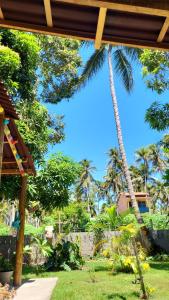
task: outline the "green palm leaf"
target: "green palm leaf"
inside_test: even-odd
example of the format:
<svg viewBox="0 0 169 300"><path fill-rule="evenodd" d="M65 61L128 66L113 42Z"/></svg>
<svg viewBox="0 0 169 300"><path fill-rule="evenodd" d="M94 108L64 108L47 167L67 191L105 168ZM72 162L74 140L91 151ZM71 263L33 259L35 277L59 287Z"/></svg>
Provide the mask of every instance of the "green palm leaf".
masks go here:
<svg viewBox="0 0 169 300"><path fill-rule="evenodd" d="M86 83L86 81L92 79L96 74L103 66L104 63L106 59L106 50L105 46L102 46L100 49L95 51L91 56L87 62L82 73L81 78L81 84L84 86Z"/></svg>
<svg viewBox="0 0 169 300"><path fill-rule="evenodd" d="M114 62L114 66L116 73L120 76L127 91L129 92L132 90L133 86L132 65L131 67L131 65L124 54L122 49L116 49L113 54Z"/></svg>

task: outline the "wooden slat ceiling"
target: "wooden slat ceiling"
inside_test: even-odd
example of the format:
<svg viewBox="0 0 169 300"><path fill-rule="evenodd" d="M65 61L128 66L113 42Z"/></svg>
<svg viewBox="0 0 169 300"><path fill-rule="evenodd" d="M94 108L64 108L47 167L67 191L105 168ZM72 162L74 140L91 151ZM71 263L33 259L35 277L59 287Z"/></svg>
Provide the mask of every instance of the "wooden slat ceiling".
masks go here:
<svg viewBox="0 0 169 300"><path fill-rule="evenodd" d="M28 31L55 35L95 41L95 46L98 50L102 43L107 43L147 48L169 50L169 0L106 0L35 0L0 0L0 27L19 29Z"/></svg>

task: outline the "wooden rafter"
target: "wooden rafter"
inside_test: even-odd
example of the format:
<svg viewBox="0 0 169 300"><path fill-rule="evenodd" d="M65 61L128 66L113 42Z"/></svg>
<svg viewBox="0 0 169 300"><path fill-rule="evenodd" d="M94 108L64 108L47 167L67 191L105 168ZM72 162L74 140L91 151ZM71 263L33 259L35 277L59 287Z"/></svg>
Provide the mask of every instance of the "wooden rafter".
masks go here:
<svg viewBox="0 0 169 300"><path fill-rule="evenodd" d="M158 37L157 42L160 42L158 43L162 42L168 30L169 26L169 18L168 16L165 20L165 21L162 27Z"/></svg>
<svg viewBox="0 0 169 300"><path fill-rule="evenodd" d="M1 6L0 8L0 19L4 19L4 17L3 12Z"/></svg>
<svg viewBox="0 0 169 300"><path fill-rule="evenodd" d="M9 160L3 160L2 164L16 164L16 160L13 161ZM29 161L26 159L23 160L22 158L22 163L26 163Z"/></svg>
<svg viewBox="0 0 169 300"><path fill-rule="evenodd" d="M13 29L25 31L51 35L63 37L67 38L68 35L63 33L57 32L57 29L52 28L50 27L46 27L42 26L23 23L5 20L0 20L0 27ZM146 41L137 41L136 43L136 40L131 38L121 38L115 37L115 38L112 36L113 41L108 41L110 40L103 39L102 42L114 45L122 45L130 47L143 48L156 49L160 50L169 51L169 45L166 43L161 43ZM76 32L72 31L72 33L69 33L69 38L89 41L91 40L95 40L94 38L90 37L83 37L79 36Z"/></svg>
<svg viewBox="0 0 169 300"><path fill-rule="evenodd" d="M17 155L19 156L16 148L14 144L12 144L12 137L10 133L10 131L7 125L5 125L4 128L5 135L7 140L9 144L11 149L14 156L19 169L19 173L23 176L24 176L24 169L22 164L22 160L18 159L17 160Z"/></svg>
<svg viewBox="0 0 169 300"><path fill-rule="evenodd" d="M142 14L145 14L158 16L162 16L166 17L169 16L169 3L164 9L163 6L165 5L160 5L160 1L149 1L150 4L146 4L146 7L145 5L145 1L134 1L132 2L137 2L137 4L131 4L133 3L129 0L122 1L118 0L114 1L94 0L55 0L55 2L59 2L73 4L87 6L93 7L97 7L101 8L101 7L113 10Z"/></svg>
<svg viewBox="0 0 169 300"><path fill-rule="evenodd" d="M0 182L1 182L2 166L3 156L4 136L4 110L2 106L0 104Z"/></svg>
<svg viewBox="0 0 169 300"><path fill-rule="evenodd" d="M104 28L105 21L106 17L107 9L105 8L100 8L99 13L97 28L95 42L95 48L98 49L99 49L101 45L102 39Z"/></svg>
<svg viewBox="0 0 169 300"><path fill-rule="evenodd" d="M53 27L52 13L51 6L51 1L49 0L44 0L44 5L46 18L47 26L49 27Z"/></svg>
<svg viewBox="0 0 169 300"><path fill-rule="evenodd" d="M2 175L20 175L20 173L19 169L3 169L2 171ZM26 172L26 174L30 174L31 175L33 173L31 169L27 169ZM23 175L22 177L24 177Z"/></svg>

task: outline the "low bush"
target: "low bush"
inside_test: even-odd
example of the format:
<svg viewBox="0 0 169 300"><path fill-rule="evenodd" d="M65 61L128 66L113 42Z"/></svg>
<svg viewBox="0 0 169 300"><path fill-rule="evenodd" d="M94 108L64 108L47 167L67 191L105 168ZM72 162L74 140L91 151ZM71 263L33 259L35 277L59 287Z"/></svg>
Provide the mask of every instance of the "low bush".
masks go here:
<svg viewBox="0 0 169 300"><path fill-rule="evenodd" d="M169 262L169 255L165 254L157 254L153 256L150 256L146 259L151 262L151 261L160 262Z"/></svg>
<svg viewBox="0 0 169 300"><path fill-rule="evenodd" d="M11 228L8 226L4 224L0 224L0 236L7 236L11 234Z"/></svg>
<svg viewBox="0 0 169 300"><path fill-rule="evenodd" d="M80 254L79 246L75 243L73 243L69 241L62 241L55 246L57 247L53 247L53 250L51 254L48 258L46 265L45 263L45 268L50 271L60 270L64 270L68 271L78 269L80 269L84 262L81 255Z"/></svg>
<svg viewBox="0 0 169 300"><path fill-rule="evenodd" d="M30 236L34 235L32 236L40 235L44 234L45 230L44 231L44 227L39 227L37 228L31 224L25 224L25 229L24 234L27 235L32 235Z"/></svg>

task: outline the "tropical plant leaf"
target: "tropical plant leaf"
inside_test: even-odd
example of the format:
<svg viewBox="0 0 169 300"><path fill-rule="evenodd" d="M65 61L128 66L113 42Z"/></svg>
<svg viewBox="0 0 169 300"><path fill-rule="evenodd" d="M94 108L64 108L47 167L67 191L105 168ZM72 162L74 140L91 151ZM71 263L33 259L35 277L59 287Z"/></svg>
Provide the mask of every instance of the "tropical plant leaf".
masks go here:
<svg viewBox="0 0 169 300"><path fill-rule="evenodd" d="M102 68L106 58L106 50L105 46L102 46L99 50L95 50L95 51L91 56L87 62L82 73L81 78L81 85L85 85L87 81L88 80L92 79L101 68Z"/></svg>
<svg viewBox="0 0 169 300"><path fill-rule="evenodd" d="M133 87L133 80L132 71L132 67L130 63L127 59L125 55L124 54L122 49L118 49L114 51L113 56L114 62L114 66L116 73L120 76L125 87L128 92L132 92L131 91Z"/></svg>

